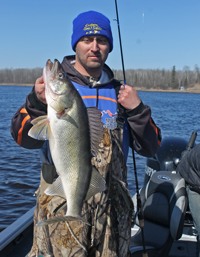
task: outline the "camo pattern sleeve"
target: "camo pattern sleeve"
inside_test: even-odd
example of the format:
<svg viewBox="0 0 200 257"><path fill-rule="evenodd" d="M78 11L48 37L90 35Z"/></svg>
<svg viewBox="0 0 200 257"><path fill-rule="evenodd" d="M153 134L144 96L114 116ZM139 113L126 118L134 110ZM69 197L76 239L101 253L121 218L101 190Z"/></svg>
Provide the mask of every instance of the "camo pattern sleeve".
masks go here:
<svg viewBox="0 0 200 257"><path fill-rule="evenodd" d="M20 107L12 119L10 131L12 136L19 146L21 146L28 149L38 149L42 147L44 143L44 141L34 139L28 136L28 132L29 130L32 126L31 121L36 118L42 115L46 115L47 111L47 106L40 102L37 98L34 89L34 87L32 91L26 98L26 103Z"/></svg>

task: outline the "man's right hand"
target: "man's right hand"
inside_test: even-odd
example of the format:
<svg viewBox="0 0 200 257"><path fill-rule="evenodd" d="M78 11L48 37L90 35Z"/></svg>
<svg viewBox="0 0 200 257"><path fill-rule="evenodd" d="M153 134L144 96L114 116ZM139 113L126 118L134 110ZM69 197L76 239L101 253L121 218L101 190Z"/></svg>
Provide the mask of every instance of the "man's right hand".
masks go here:
<svg viewBox="0 0 200 257"><path fill-rule="evenodd" d="M47 104L45 94L45 87L44 83L43 76L42 76L38 78L35 83L35 92L37 97L42 103Z"/></svg>

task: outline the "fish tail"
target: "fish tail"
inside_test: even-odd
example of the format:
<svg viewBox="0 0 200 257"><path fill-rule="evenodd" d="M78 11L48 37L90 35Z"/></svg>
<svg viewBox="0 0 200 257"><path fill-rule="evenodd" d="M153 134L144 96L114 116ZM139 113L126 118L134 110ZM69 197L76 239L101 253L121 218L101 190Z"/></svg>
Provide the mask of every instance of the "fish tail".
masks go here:
<svg viewBox="0 0 200 257"><path fill-rule="evenodd" d="M79 216L63 216L61 217L57 217L50 219L42 221L36 224L38 226L44 226L60 222L71 221L80 221L90 226L92 225L89 223L81 217Z"/></svg>

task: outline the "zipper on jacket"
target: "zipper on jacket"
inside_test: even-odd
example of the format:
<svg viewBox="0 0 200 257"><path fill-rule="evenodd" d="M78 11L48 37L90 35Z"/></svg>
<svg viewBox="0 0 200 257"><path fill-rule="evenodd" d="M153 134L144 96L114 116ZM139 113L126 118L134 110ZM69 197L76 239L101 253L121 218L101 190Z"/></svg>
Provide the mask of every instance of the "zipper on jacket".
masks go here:
<svg viewBox="0 0 200 257"><path fill-rule="evenodd" d="M96 93L97 91L96 95L97 99L96 100L96 107L98 110L98 102L99 98L98 100L99 94L99 88L97 86L96 90L97 89Z"/></svg>

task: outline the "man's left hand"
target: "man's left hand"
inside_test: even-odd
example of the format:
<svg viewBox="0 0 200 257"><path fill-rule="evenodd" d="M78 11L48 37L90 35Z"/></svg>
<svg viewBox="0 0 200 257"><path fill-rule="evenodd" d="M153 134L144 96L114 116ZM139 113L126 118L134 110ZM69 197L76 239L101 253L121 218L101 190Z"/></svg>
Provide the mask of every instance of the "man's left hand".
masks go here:
<svg viewBox="0 0 200 257"><path fill-rule="evenodd" d="M118 98L118 102L125 108L129 110L131 110L137 107L141 102L141 101L137 92L133 87L126 85L122 85L119 91Z"/></svg>

